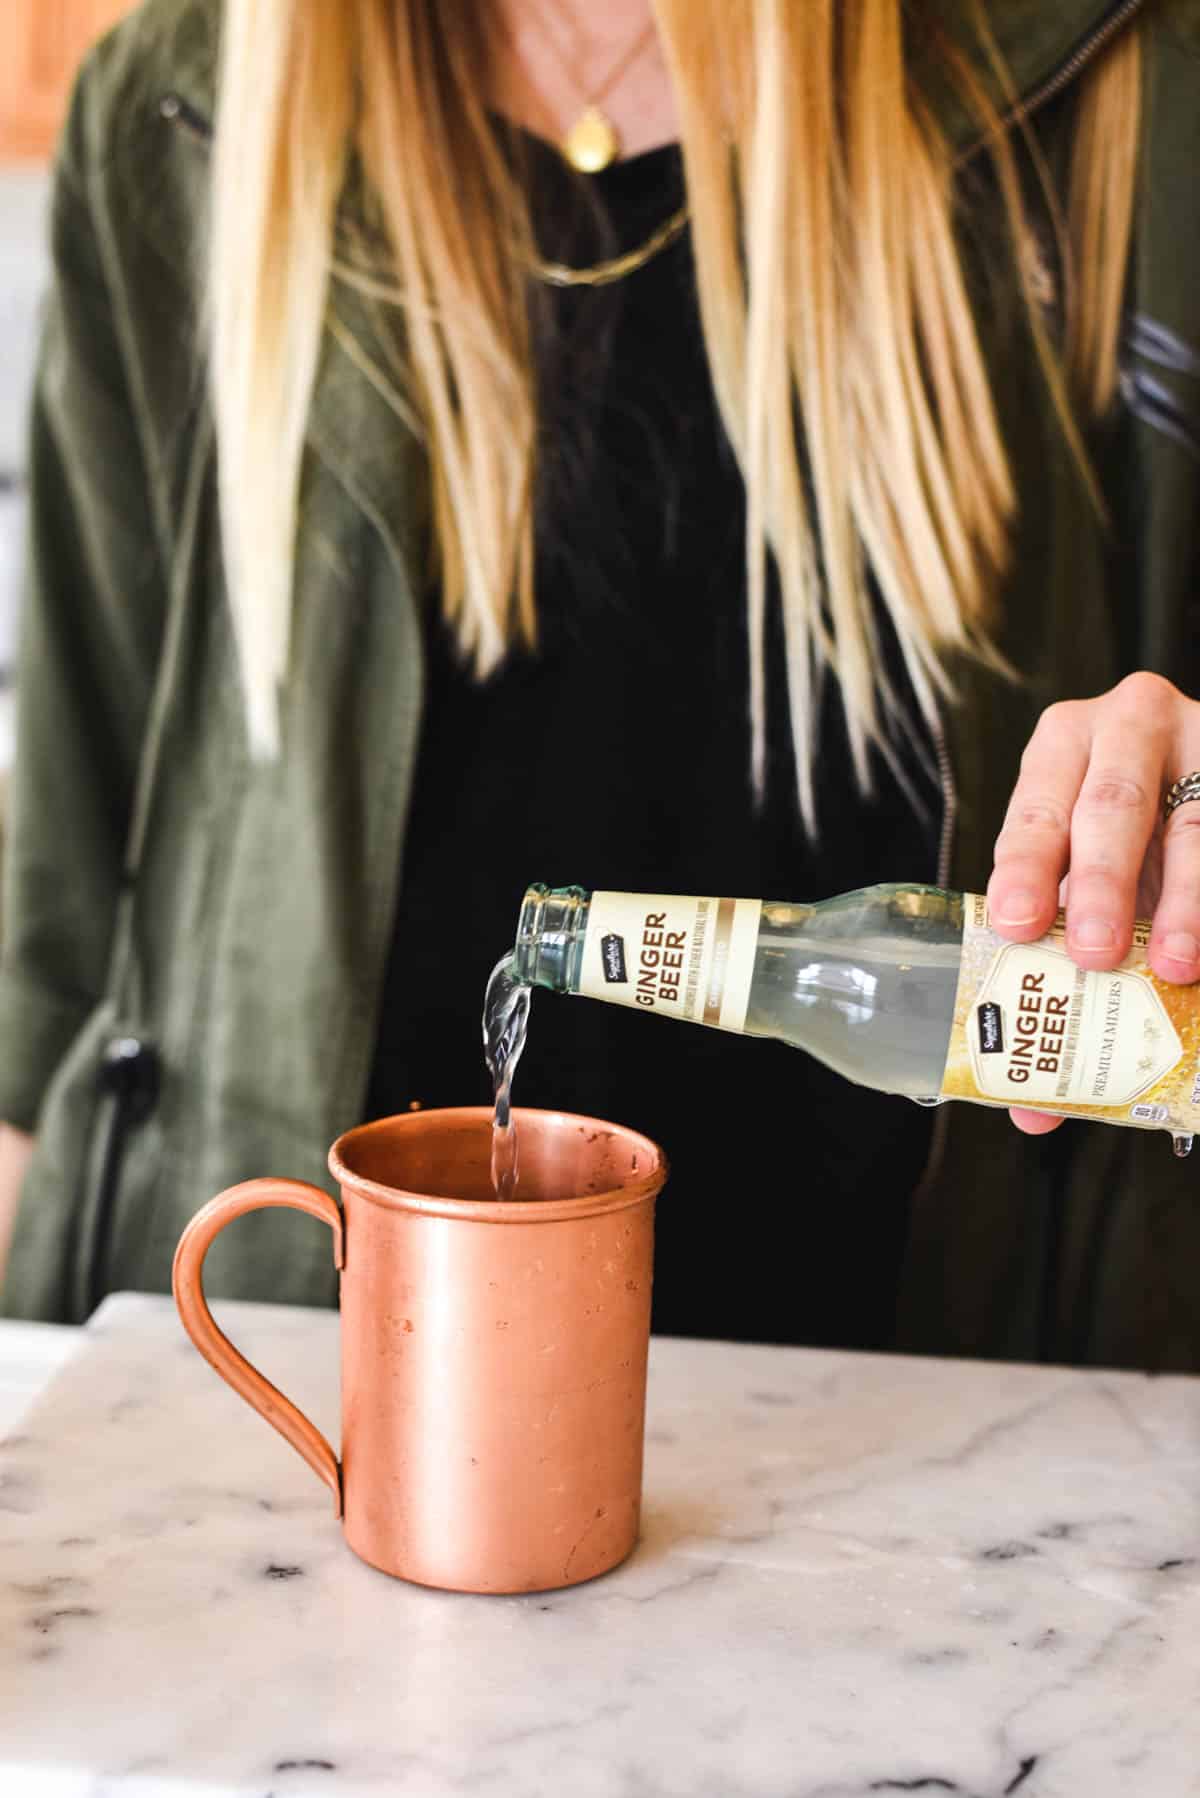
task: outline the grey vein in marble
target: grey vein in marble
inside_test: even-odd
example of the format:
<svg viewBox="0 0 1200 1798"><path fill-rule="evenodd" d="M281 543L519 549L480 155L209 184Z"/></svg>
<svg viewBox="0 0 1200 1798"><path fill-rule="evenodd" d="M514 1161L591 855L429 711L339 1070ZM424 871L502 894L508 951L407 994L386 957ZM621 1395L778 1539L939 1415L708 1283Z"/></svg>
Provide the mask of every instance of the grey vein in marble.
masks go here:
<svg viewBox="0 0 1200 1798"><path fill-rule="evenodd" d="M88 1329L86 1346L0 1452L0 1793L5 1798L542 1798L867 1798L876 1793L950 1793L960 1798L1195 1798L1200 1792L1200 1381L663 1341L652 1348L643 1541L626 1566L588 1586L518 1598L471 1598L413 1588L366 1568L346 1549L317 1480L196 1356L164 1300L112 1299ZM218 1307L235 1340L337 1439L337 1318L279 1307Z"/></svg>

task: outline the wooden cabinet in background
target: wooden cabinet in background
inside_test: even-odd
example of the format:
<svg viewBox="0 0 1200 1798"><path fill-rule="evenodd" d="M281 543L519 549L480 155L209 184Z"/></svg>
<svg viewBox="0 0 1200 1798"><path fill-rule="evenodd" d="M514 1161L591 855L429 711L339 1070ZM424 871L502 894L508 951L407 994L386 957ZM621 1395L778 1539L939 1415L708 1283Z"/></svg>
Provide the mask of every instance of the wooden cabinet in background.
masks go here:
<svg viewBox="0 0 1200 1798"><path fill-rule="evenodd" d="M93 41L134 4L134 0L0 0L0 158L47 158L52 150L62 121L73 78L80 60Z"/></svg>

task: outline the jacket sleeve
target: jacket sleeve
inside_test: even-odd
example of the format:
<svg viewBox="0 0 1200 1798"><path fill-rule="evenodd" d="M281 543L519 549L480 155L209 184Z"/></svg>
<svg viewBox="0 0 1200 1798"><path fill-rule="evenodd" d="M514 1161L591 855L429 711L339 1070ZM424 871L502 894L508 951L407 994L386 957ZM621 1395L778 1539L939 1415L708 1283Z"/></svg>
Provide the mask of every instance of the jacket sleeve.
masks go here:
<svg viewBox="0 0 1200 1798"><path fill-rule="evenodd" d="M18 664L16 747L6 821L0 961L0 1120L34 1130L44 1091L72 1040L104 991L129 814L162 628L164 585L140 437L122 348L120 307L114 303L113 256L106 249L103 159L88 168L87 75L83 76L61 147L52 202L53 283L46 311L30 430L30 525Z"/></svg>

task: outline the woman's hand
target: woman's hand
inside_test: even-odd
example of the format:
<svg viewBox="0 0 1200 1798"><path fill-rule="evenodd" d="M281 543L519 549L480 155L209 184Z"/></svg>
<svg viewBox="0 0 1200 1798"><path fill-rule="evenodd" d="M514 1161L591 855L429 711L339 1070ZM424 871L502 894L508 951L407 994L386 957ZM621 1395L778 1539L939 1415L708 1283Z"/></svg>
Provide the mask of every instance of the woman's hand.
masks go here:
<svg viewBox="0 0 1200 1798"><path fill-rule="evenodd" d="M2 1287L7 1266L10 1241L22 1187L34 1146L34 1138L5 1123L0 1123L0 1287Z"/></svg>
<svg viewBox="0 0 1200 1798"><path fill-rule="evenodd" d="M1200 979L1200 803L1183 803L1164 824L1163 797L1178 778L1200 768L1200 706L1160 676L1137 672L1097 699L1059 703L1044 711L1021 761L1021 770L995 850L995 868L987 890L991 919L999 934L1017 943L1035 940L1051 927L1062 899L1066 909L1066 946L1075 963L1086 969L1108 970L1129 954L1135 918L1153 918L1149 964L1162 980L1185 984ZM1013 1110L1013 1122L1034 1135L1056 1128L1062 1120L1043 1113Z"/></svg>

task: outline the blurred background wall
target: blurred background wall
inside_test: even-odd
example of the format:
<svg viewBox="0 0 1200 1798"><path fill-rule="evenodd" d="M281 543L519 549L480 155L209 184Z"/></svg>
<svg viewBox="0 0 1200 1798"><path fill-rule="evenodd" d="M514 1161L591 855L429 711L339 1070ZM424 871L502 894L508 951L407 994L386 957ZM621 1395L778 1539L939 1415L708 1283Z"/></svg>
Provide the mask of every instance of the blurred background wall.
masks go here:
<svg viewBox="0 0 1200 1798"><path fill-rule="evenodd" d="M17 607L23 554L26 417L35 361L39 318L48 276L48 258L45 241L49 177L44 166L0 166L0 767L7 768L11 757L13 677Z"/></svg>

